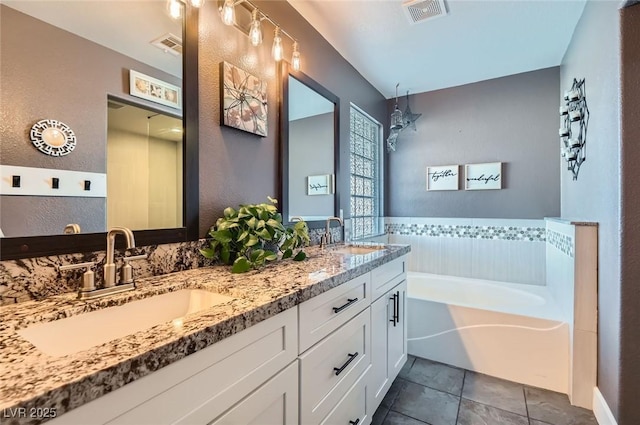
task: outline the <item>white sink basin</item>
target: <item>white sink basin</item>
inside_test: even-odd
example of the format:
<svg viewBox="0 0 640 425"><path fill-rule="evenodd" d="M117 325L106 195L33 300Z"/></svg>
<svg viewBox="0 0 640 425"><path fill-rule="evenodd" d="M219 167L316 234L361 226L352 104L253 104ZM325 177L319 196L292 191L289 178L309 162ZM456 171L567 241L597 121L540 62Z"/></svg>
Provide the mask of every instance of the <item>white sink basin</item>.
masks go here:
<svg viewBox="0 0 640 425"><path fill-rule="evenodd" d="M384 247L378 246L345 246L345 247L337 249L331 252L349 255L363 255L371 253L380 250L384 249Z"/></svg>
<svg viewBox="0 0 640 425"><path fill-rule="evenodd" d="M127 303L121 306L111 307L51 322L35 324L16 332L44 353L56 357L72 354L152 327L162 323L173 321L175 326L181 326L181 317L233 300L231 297L203 290L193 289L185 289Z"/></svg>

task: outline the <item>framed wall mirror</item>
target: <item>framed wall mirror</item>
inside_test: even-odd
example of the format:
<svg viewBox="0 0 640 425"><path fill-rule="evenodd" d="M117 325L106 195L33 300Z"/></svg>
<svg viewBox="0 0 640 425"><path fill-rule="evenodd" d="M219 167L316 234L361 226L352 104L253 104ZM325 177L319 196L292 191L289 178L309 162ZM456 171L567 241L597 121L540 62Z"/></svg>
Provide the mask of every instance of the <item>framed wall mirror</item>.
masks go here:
<svg viewBox="0 0 640 425"><path fill-rule="evenodd" d="M134 232L138 246L198 239L198 10L182 2L180 17L170 17L165 1L137 0L117 3L102 2L6 0L1 6L2 32L2 112L4 124L0 129L2 180L12 179L4 169L10 167L26 167L21 179L25 192L13 193L3 189L0 202L0 259L5 260L59 254L105 250L106 229L115 226L129 226ZM76 138L76 147L65 156L49 156L37 150L30 139L31 125L41 120L59 120L72 129ZM92 173L97 179L86 178L82 193L60 195L53 190L56 185L61 187L79 173ZM43 188L32 194L28 185L36 173ZM68 224L77 224L78 234L64 234Z"/></svg>
<svg viewBox="0 0 640 425"><path fill-rule="evenodd" d="M280 112L281 190L280 197L283 220L290 223L295 216L304 219L311 228L322 227L329 216L339 216L340 210L338 189L337 185L339 169L339 98L324 87L300 71L295 71L286 61L281 61L279 80L281 85Z"/></svg>

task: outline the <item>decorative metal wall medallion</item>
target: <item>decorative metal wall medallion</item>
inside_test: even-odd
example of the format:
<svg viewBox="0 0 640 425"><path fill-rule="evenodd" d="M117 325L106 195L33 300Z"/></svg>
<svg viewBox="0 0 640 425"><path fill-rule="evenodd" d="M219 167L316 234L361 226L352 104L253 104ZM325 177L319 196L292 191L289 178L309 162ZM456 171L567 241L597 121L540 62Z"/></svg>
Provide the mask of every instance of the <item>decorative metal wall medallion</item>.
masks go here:
<svg viewBox="0 0 640 425"><path fill-rule="evenodd" d="M76 145L76 137L73 131L69 126L62 122L48 119L39 121L33 125L30 131L30 138L34 146L43 153L48 155L57 157L66 155L73 151Z"/></svg>

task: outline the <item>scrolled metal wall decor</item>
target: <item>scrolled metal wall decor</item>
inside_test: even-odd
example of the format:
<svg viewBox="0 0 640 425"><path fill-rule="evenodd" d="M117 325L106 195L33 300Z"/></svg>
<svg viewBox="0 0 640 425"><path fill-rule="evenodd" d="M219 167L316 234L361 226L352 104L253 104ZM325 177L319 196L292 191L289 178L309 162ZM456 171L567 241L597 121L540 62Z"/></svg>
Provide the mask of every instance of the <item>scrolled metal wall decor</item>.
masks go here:
<svg viewBox="0 0 640 425"><path fill-rule="evenodd" d="M589 115L586 98L585 79L580 80L574 79L571 89L564 93L564 98L565 104L561 106L559 112L562 118L562 125L559 131L559 135L561 140L561 155L567 162L567 169L573 173L573 180L577 180L580 167L586 159L586 140Z"/></svg>

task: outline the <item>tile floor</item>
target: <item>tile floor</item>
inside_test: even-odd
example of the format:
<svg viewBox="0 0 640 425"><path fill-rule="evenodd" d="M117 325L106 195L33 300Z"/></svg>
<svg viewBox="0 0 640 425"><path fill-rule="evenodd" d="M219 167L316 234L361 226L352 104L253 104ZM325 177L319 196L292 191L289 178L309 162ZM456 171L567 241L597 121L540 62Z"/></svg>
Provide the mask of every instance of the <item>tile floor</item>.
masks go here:
<svg viewBox="0 0 640 425"><path fill-rule="evenodd" d="M409 356L408 360L373 417L372 425L570 425L598 425L591 411L577 407L571 406L566 395L504 380L415 357Z"/></svg>

